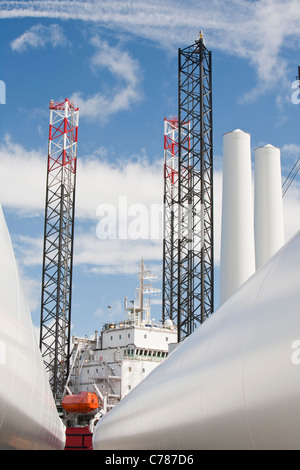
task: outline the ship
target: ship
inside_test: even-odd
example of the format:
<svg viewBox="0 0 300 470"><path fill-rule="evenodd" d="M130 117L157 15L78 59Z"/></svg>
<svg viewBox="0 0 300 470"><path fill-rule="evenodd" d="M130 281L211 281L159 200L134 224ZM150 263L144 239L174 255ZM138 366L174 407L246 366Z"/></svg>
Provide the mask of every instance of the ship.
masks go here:
<svg viewBox="0 0 300 470"><path fill-rule="evenodd" d="M72 336L70 363L70 373L65 387L66 393L62 401L65 425L69 428L88 426L91 433L99 419L108 413L158 366L162 363L177 346L177 327L169 318L164 322L157 322L151 316L151 296L159 294L160 290L153 286L153 281L157 278L144 263L142 258L138 274L139 282L134 300L124 299L124 317L118 321L110 321L112 308L108 305L108 321L104 323L100 335L96 330L92 338ZM98 399L99 406L95 407Z"/></svg>

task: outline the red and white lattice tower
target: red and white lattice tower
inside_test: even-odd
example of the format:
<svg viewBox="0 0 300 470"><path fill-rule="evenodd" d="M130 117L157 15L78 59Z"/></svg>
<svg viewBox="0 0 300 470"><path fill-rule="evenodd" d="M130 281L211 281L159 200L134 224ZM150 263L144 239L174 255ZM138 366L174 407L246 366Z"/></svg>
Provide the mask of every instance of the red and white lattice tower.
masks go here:
<svg viewBox="0 0 300 470"><path fill-rule="evenodd" d="M50 119L48 153L47 179L45 217L43 263L41 311L40 336L40 347L54 397L59 400L63 395L65 386L69 371L72 276L75 194L79 111L70 100L66 99L61 103L50 102Z"/></svg>
<svg viewBox="0 0 300 470"><path fill-rule="evenodd" d="M163 309L162 316L164 321L169 318L173 320L176 315L177 309L177 283L178 277L176 273L178 269L177 256L178 228L178 118L166 119L165 117L164 124L164 221L163 225L164 229L163 236L163 299L162 298Z"/></svg>

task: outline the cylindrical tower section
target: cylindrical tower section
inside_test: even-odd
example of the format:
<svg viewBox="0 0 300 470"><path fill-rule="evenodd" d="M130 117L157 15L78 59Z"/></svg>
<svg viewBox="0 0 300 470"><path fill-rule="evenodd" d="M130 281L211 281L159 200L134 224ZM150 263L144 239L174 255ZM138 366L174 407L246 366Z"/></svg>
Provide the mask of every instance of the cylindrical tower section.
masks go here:
<svg viewBox="0 0 300 470"><path fill-rule="evenodd" d="M238 129L223 135L223 190L222 213L221 252L220 281L220 304L224 303L255 271L254 223L253 196L250 141L250 135Z"/></svg>
<svg viewBox="0 0 300 470"><path fill-rule="evenodd" d="M284 231L283 214L282 191L281 170L280 149L270 145L254 149L254 156L255 163L254 208L255 248L256 262L257 269L271 258L284 244Z"/></svg>

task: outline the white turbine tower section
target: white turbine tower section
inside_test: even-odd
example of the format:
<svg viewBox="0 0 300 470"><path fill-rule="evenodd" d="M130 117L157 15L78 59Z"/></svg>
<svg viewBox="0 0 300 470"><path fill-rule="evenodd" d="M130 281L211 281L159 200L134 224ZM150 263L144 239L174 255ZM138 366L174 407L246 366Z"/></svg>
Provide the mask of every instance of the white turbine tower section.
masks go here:
<svg viewBox="0 0 300 470"><path fill-rule="evenodd" d="M10 238L2 210L0 204L0 257L1 261L0 274L0 449L49 450L56 450L63 449L65 444L65 428L58 415L34 331L27 302L23 292L17 270L16 263Z"/></svg>
<svg viewBox="0 0 300 470"><path fill-rule="evenodd" d="M299 281L300 277L300 231L296 236L255 273L242 287L192 334L183 341L172 354L134 389L111 411L98 422L93 435L93 449L175 449L179 450L188 449L266 449L300 450L300 317L299 313L300 297Z"/></svg>
<svg viewBox="0 0 300 470"><path fill-rule="evenodd" d="M272 257L284 244L284 231L281 174L280 149L276 148L271 145L267 145L263 147L256 148L254 152L255 162L255 189L254 193L255 209L254 213L255 215L255 239L256 267L257 269Z"/></svg>
<svg viewBox="0 0 300 470"><path fill-rule="evenodd" d="M220 275L220 304L224 303L255 271L255 258L254 235L253 218L254 220L253 205L253 193L251 163L250 135L238 129L223 135L223 187L222 210L221 256Z"/></svg>

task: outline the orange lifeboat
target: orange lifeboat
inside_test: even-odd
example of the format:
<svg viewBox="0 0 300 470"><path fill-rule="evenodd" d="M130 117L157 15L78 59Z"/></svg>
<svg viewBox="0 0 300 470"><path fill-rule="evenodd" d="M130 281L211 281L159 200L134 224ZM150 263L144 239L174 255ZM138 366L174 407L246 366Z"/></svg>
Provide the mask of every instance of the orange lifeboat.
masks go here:
<svg viewBox="0 0 300 470"><path fill-rule="evenodd" d="M85 413L93 411L99 407L99 402L98 398L96 394L92 392L81 392L76 395L66 395L63 399L61 403L64 410L68 412L79 413Z"/></svg>

